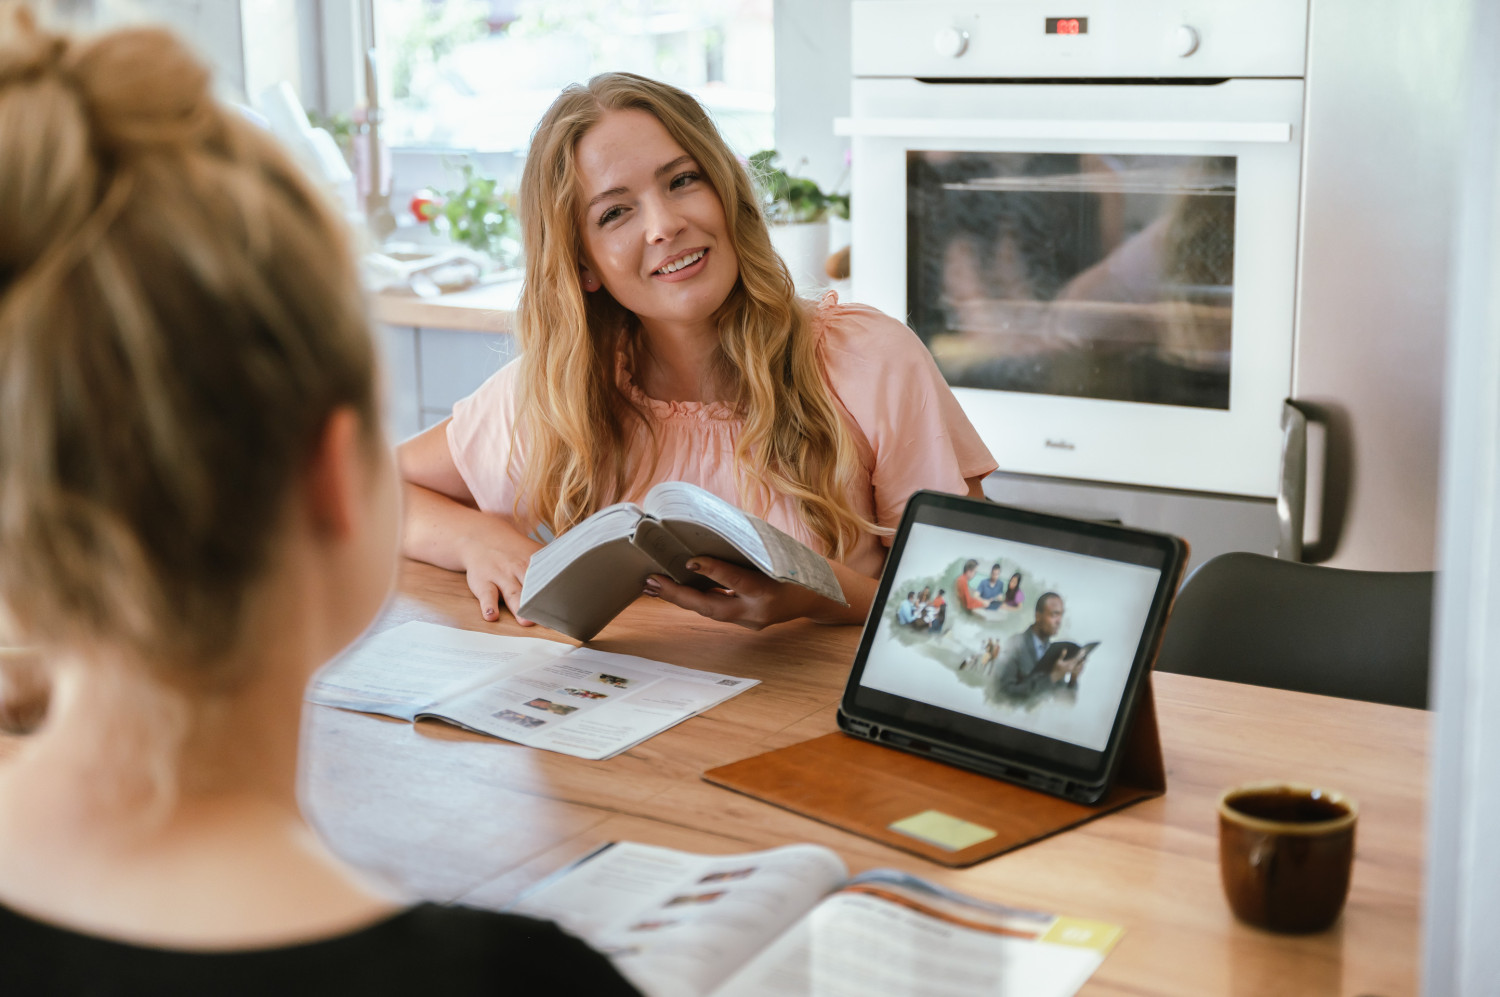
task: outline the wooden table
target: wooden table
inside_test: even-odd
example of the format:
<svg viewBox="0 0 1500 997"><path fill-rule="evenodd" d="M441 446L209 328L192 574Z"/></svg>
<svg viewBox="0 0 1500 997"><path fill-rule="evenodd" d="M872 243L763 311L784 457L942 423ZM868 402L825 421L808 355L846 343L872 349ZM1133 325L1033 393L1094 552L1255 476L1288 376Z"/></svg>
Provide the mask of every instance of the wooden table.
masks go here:
<svg viewBox="0 0 1500 997"><path fill-rule="evenodd" d="M978 897L1126 925L1124 938L1082 992L1091 995L1395 995L1416 993L1429 716L1424 712L1167 674L1154 676L1168 780L1168 794L967 870L950 870L700 781L707 768L836 730L834 715L859 629L791 623L757 634L710 622L663 603L641 600L595 639L599 648L761 679L762 685L607 762L589 762L474 735L438 722L409 724L319 707L307 709L304 784L309 814L342 854L426 897L502 905L547 874L606 841L631 840L702 852L738 852L808 840L830 846L856 871L881 866L901 868ZM1235 922L1224 903L1218 879L1216 797L1228 785L1264 777L1322 783L1351 793L1361 805L1355 873L1346 913L1329 932L1305 937L1275 936ZM460 575L409 562L380 628L415 619L498 633L556 637L549 631L483 623Z"/></svg>
<svg viewBox="0 0 1500 997"><path fill-rule="evenodd" d="M549 873L608 840L631 840L702 852L740 852L807 840L832 847L855 872L878 866L901 868L972 895L1006 903L1122 924L1125 936L1082 992L1089 995L1400 995L1416 993L1429 716L1424 712L1167 674L1154 676L1168 782L1167 795L965 870L950 870L700 781L704 769L830 732L859 630L792 623L755 634L700 619L663 603L641 600L600 635L597 647L762 679L762 685L607 762L591 762L489 739L438 722L411 724L321 707L306 708L303 789L306 811L342 855L424 897L499 906ZM1326 784L1350 792L1361 804L1357 859L1348 906L1340 921L1326 933L1301 937L1275 936L1235 922L1223 900L1218 879L1215 798L1228 785L1264 777ZM398 595L377 625L383 629L413 618L495 633L556 637L545 629L483 623L460 575L407 562ZM15 746L0 738L0 757Z"/></svg>

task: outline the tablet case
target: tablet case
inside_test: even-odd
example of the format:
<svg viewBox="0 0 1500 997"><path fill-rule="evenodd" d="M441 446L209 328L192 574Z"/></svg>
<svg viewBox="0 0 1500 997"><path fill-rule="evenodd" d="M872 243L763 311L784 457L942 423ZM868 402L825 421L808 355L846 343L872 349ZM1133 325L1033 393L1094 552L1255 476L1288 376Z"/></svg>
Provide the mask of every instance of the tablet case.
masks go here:
<svg viewBox="0 0 1500 997"><path fill-rule="evenodd" d="M1085 805L839 732L708 770L703 776L705 780L949 867L964 867L1015 849L1165 792L1165 777L1149 671L1130 728L1123 742L1113 784L1099 804ZM890 825L931 809L994 832L992 838L955 850L891 829Z"/></svg>

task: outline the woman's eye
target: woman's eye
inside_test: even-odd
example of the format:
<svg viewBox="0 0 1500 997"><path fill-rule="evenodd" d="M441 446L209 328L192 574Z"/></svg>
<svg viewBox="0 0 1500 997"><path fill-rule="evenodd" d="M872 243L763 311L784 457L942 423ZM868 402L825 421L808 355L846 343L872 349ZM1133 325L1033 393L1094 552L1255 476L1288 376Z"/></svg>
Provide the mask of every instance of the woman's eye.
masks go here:
<svg viewBox="0 0 1500 997"><path fill-rule="evenodd" d="M623 212L623 208L616 206L608 209L600 215L597 224L601 227L608 224L620 216Z"/></svg>
<svg viewBox="0 0 1500 997"><path fill-rule="evenodd" d="M690 171L679 174L673 178L670 185L671 189L678 189L687 185L699 179L699 174Z"/></svg>

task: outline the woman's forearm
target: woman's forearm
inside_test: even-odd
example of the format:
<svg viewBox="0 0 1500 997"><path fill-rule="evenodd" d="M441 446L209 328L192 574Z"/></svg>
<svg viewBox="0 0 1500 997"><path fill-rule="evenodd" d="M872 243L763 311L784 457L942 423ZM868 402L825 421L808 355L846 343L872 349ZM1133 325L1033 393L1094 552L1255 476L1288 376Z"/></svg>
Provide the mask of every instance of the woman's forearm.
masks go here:
<svg viewBox="0 0 1500 997"><path fill-rule="evenodd" d="M468 570L470 553L480 548L492 548L512 539L524 540L516 529L502 517L486 513L422 486L407 481L404 485L402 553L411 558L456 571Z"/></svg>
<svg viewBox="0 0 1500 997"><path fill-rule="evenodd" d="M807 615L816 622L830 624L863 624L868 616L871 604L879 585L879 579L866 576L831 558L829 562L842 589L847 605L842 607L826 600L819 600L827 608L815 610Z"/></svg>

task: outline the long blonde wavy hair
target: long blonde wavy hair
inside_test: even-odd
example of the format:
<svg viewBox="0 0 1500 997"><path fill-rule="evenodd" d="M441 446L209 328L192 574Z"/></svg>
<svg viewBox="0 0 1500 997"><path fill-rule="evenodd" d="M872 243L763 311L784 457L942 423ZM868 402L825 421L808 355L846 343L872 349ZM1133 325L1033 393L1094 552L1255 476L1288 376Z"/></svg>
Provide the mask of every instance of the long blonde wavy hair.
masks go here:
<svg viewBox="0 0 1500 997"><path fill-rule="evenodd" d="M675 87L629 73L606 73L565 89L538 124L524 168L519 198L527 270L515 324L520 346L517 439L524 440L524 469L518 481L518 502L554 533L560 533L623 495L643 466L653 466L660 453L654 435L650 454L630 453L631 437L651 423L616 384L617 355L635 344L640 324L603 289L586 295L580 285L582 211L576 152L580 139L609 111L640 110L651 113L694 161L723 203L727 232L739 261L739 278L715 317L719 335L714 374L730 388L730 403L744 421L735 448L741 503L763 514L776 495L789 495L806 525L835 559L843 559L863 533L879 531L849 506L861 472L858 451L841 406L825 378L807 308L774 249L751 180L696 99Z"/></svg>

